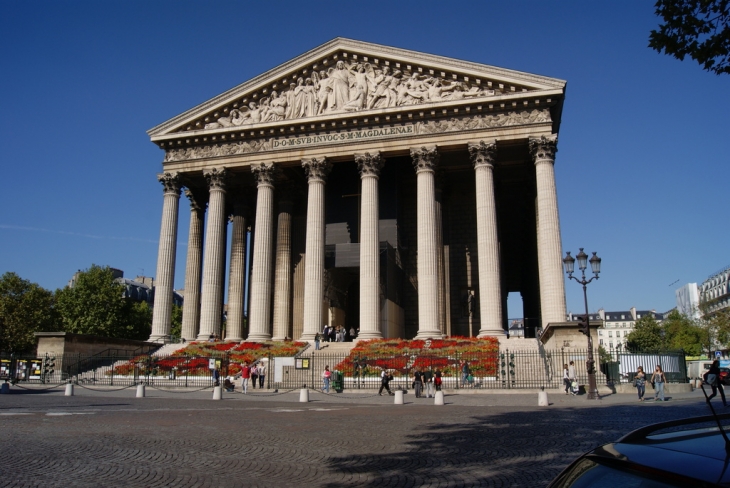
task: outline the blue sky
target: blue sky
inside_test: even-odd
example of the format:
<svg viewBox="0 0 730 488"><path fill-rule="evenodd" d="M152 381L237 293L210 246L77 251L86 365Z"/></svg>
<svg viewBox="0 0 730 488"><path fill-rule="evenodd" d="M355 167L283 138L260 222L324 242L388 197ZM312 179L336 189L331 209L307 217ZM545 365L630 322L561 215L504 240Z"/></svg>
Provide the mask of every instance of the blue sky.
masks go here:
<svg viewBox="0 0 730 488"><path fill-rule="evenodd" d="M12 271L51 290L64 285L75 271L95 263L124 269L126 277L155 274L163 189L156 179L164 153L149 141L146 130L214 96L331 39L340 36L555 77L569 81L555 165L564 250L597 251L604 261L600 280L589 286L589 308L667 310L675 305L674 290L682 284L701 281L730 262L725 249L730 232L724 213L730 170L727 151L730 77L708 74L692 61L681 62L647 48L649 30L659 25L651 2L380 2L236 2L214 1L0 2L0 162L0 272ZM176 287L183 287L187 231L187 201L181 200ZM566 282L568 310L583 311L581 286ZM509 314L517 318L516 301L511 298Z"/></svg>

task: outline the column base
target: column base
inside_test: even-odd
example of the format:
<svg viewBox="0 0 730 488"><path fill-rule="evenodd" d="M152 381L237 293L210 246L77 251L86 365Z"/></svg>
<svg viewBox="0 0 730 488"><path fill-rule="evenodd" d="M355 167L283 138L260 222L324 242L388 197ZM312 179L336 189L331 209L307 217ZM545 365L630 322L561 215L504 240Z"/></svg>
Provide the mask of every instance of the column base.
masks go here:
<svg viewBox="0 0 730 488"><path fill-rule="evenodd" d="M272 336L271 341L285 341L289 339L290 338L284 337L273 337Z"/></svg>
<svg viewBox="0 0 730 488"><path fill-rule="evenodd" d="M477 338L490 337L506 337L506 332L502 329L492 329L490 330L484 329L479 331Z"/></svg>
<svg viewBox="0 0 730 488"><path fill-rule="evenodd" d="M303 333L301 337L297 340L301 341L314 343L316 332L314 333Z"/></svg>
<svg viewBox="0 0 730 488"><path fill-rule="evenodd" d="M225 340L225 342L240 342L244 340L242 337L226 337Z"/></svg>
<svg viewBox="0 0 730 488"><path fill-rule="evenodd" d="M165 344L169 342L170 336L168 335L151 335L148 340L147 342L149 342L160 343Z"/></svg>
<svg viewBox="0 0 730 488"><path fill-rule="evenodd" d="M195 340L195 341L200 342L206 342L209 340L210 336L210 334L199 334Z"/></svg>
<svg viewBox="0 0 730 488"><path fill-rule="evenodd" d="M264 342L271 341L271 335L267 334L255 333L251 334L250 333L246 340L248 342Z"/></svg>
<svg viewBox="0 0 730 488"><path fill-rule="evenodd" d="M431 331L419 331L414 339L418 340L435 339L442 339L443 335L441 331L437 330L433 330Z"/></svg>
<svg viewBox="0 0 730 488"><path fill-rule="evenodd" d="M356 340L363 340L382 339L383 337L381 332L377 331L361 331L358 335Z"/></svg>

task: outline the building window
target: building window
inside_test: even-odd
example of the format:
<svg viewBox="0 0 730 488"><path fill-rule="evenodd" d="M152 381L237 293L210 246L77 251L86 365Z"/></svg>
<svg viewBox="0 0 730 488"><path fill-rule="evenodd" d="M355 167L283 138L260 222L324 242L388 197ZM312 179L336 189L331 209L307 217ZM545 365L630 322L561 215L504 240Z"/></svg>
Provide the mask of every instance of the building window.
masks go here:
<svg viewBox="0 0 730 488"><path fill-rule="evenodd" d="M602 347L603 343L603 339L599 339L599 345L601 345Z"/></svg>
<svg viewBox="0 0 730 488"><path fill-rule="evenodd" d="M609 338L612 337L612 331L610 331L609 330L608 335Z"/></svg>

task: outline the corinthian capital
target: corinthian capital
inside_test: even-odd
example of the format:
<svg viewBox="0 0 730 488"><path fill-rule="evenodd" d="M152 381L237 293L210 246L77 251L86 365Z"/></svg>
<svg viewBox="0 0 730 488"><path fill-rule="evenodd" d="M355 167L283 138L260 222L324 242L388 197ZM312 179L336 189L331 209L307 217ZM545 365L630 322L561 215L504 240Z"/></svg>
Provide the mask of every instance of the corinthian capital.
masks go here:
<svg viewBox="0 0 730 488"><path fill-rule="evenodd" d="M194 193L191 189L187 188L184 191L184 192L190 202L190 206L192 211L200 212L205 210L207 202L203 196L197 191Z"/></svg>
<svg viewBox="0 0 730 488"><path fill-rule="evenodd" d="M475 169L484 166L489 166L493 167L495 162L497 149L496 140L486 142L481 140L479 143L468 143L468 150Z"/></svg>
<svg viewBox="0 0 730 488"><path fill-rule="evenodd" d="M372 154L367 152L363 154L355 154L355 161L358 167L361 177L372 176L379 177L380 171L384 163L384 160L381 156L380 150Z"/></svg>
<svg viewBox="0 0 730 488"><path fill-rule="evenodd" d="M210 191L217 190L225 191L226 183L228 175L227 169L224 167L219 168L212 168L208 170L204 170L203 174L208 184Z"/></svg>
<svg viewBox="0 0 730 488"><path fill-rule="evenodd" d="M538 137L531 137L528 141L530 153L536 163L545 161L554 162L555 156L557 152L557 135L548 137L544 136Z"/></svg>
<svg viewBox="0 0 730 488"><path fill-rule="evenodd" d="M259 164L250 166L252 171L256 179L259 187L264 186L271 186L273 187L278 168L272 163L263 163Z"/></svg>
<svg viewBox="0 0 730 488"><path fill-rule="evenodd" d="M164 189L163 192L165 194L172 194L179 195L182 186L180 177L179 173L175 172L165 172L157 175L158 181L162 184Z"/></svg>
<svg viewBox="0 0 730 488"><path fill-rule="evenodd" d="M318 180L322 181L326 181L326 178L329 173L332 165L326 157L316 158L302 160L302 165L309 181L314 181Z"/></svg>
<svg viewBox="0 0 730 488"><path fill-rule="evenodd" d="M436 145L431 147L411 148L410 154L413 160L413 164L416 171L418 173L422 171L435 171L439 161L439 156Z"/></svg>

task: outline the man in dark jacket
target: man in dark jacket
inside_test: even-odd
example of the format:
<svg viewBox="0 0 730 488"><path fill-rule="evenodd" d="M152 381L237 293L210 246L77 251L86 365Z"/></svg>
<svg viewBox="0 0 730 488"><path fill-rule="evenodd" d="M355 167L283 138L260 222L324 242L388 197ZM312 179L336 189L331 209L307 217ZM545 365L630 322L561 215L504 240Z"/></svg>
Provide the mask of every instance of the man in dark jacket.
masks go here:
<svg viewBox="0 0 730 488"><path fill-rule="evenodd" d="M394 393L390 390L389 386L389 382L393 379L393 376L386 371L384 369L381 374L381 386L378 394L382 396L383 389L387 390L388 394L390 395L394 395Z"/></svg>

